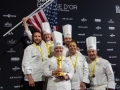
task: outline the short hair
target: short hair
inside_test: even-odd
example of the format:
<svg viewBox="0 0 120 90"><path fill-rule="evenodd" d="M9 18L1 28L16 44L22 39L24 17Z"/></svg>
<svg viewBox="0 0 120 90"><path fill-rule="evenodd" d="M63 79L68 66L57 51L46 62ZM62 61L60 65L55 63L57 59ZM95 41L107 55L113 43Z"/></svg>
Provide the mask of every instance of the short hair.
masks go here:
<svg viewBox="0 0 120 90"><path fill-rule="evenodd" d="M33 31L32 34L32 42L33 40L34 34L36 33L40 33L42 38L42 33L39 31Z"/></svg>
<svg viewBox="0 0 120 90"><path fill-rule="evenodd" d="M69 44L72 42L74 42L77 46L77 44L76 40L74 40L72 39ZM68 46L69 48L69 45Z"/></svg>

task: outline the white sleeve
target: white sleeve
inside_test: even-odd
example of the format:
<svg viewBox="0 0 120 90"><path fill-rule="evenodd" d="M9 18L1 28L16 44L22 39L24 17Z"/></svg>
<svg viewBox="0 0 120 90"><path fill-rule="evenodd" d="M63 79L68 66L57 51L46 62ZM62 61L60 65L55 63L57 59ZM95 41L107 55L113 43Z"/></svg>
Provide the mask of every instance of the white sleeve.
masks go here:
<svg viewBox="0 0 120 90"><path fill-rule="evenodd" d="M52 71L50 71L50 63L51 59L49 59L45 62L43 72L44 77L45 76L49 76L47 77L52 76Z"/></svg>
<svg viewBox="0 0 120 90"><path fill-rule="evenodd" d="M25 30L25 32L28 38L32 41L32 34L30 30Z"/></svg>
<svg viewBox="0 0 120 90"><path fill-rule="evenodd" d="M69 71L70 72L64 73L68 75L71 80L72 78L74 73L74 69L72 63L69 59L67 59L67 63L65 64L68 64L69 67Z"/></svg>
<svg viewBox="0 0 120 90"><path fill-rule="evenodd" d="M82 82L89 83L90 83L89 78L89 70L88 65L85 58L84 57L83 66L83 78Z"/></svg>
<svg viewBox="0 0 120 90"><path fill-rule="evenodd" d="M109 61L105 62L106 66L105 70L107 75L108 83L108 87L106 88L115 89L115 85L116 85L114 78L114 74L111 66L109 62L107 62Z"/></svg>
<svg viewBox="0 0 120 90"><path fill-rule="evenodd" d="M24 51L23 59L22 64L22 69L24 74L31 74L32 73L31 62L31 57L32 59L31 55L31 51L29 45Z"/></svg>

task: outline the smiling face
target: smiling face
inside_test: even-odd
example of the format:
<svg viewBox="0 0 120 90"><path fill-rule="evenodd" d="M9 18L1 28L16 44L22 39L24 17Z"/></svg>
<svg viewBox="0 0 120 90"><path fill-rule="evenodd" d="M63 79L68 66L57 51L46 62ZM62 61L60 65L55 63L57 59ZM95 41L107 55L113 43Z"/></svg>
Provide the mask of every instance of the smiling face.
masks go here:
<svg viewBox="0 0 120 90"><path fill-rule="evenodd" d="M33 38L33 42L37 44L38 45L39 45L42 39L41 37L41 33L39 32L35 32L34 34L33 32L32 40Z"/></svg>
<svg viewBox="0 0 120 90"><path fill-rule="evenodd" d="M46 42L51 40L51 34L49 33L45 33L43 36L43 37L45 41Z"/></svg>
<svg viewBox="0 0 120 90"><path fill-rule="evenodd" d="M90 59L92 60L96 59L97 55L97 51L93 49L89 49L87 52Z"/></svg>
<svg viewBox="0 0 120 90"><path fill-rule="evenodd" d="M64 39L64 43L68 46L72 39L71 37L65 37Z"/></svg>
<svg viewBox="0 0 120 90"><path fill-rule="evenodd" d="M62 46L58 46L54 48L54 50L57 56L61 56L63 51L63 47Z"/></svg>
<svg viewBox="0 0 120 90"><path fill-rule="evenodd" d="M69 51L71 54L75 54L77 49L77 44L74 42L70 42L68 46L69 50Z"/></svg>

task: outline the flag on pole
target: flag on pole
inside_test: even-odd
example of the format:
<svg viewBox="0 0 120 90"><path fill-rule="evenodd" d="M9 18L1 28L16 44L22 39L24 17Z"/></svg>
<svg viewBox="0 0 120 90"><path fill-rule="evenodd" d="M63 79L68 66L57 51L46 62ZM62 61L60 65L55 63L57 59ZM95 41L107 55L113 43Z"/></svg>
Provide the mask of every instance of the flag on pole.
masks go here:
<svg viewBox="0 0 120 90"><path fill-rule="evenodd" d="M53 2L48 5L44 8L41 9L35 13L31 16L29 17L28 21L32 24L35 29L40 31L41 33L42 29L42 25L41 27L43 21L44 22L49 22L50 24L51 30L54 31L54 30L58 31L58 27L57 12L58 12L57 5L57 0L53 0Z"/></svg>

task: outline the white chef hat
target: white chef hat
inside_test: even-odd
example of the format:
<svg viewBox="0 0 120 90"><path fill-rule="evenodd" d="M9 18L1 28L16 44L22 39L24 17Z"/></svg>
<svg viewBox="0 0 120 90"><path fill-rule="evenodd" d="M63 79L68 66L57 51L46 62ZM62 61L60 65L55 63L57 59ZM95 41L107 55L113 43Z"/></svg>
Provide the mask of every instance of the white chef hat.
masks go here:
<svg viewBox="0 0 120 90"><path fill-rule="evenodd" d="M68 24L67 24L63 26L63 32L64 38L67 37L72 37L72 25Z"/></svg>
<svg viewBox="0 0 120 90"><path fill-rule="evenodd" d="M91 36L87 38L86 37L86 41L87 51L90 49L98 50L97 49L96 42L97 44L96 40L96 37Z"/></svg>
<svg viewBox="0 0 120 90"><path fill-rule="evenodd" d="M53 42L54 44L54 48L58 46L63 46L63 44L62 33L55 31L52 33Z"/></svg>
<svg viewBox="0 0 120 90"><path fill-rule="evenodd" d="M51 29L49 23L47 22L43 22L42 24L42 28L43 34L47 33L51 33Z"/></svg>

